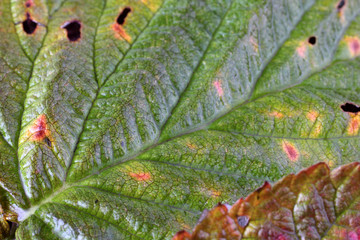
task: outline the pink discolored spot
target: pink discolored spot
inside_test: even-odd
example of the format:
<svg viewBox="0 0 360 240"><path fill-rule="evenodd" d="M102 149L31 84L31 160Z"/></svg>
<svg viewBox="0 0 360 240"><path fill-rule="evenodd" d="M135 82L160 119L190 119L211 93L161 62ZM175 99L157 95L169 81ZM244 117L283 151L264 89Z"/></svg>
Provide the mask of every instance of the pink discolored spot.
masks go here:
<svg viewBox="0 0 360 240"><path fill-rule="evenodd" d="M32 7L34 3L33 0L27 0L25 3L25 7L27 8Z"/></svg>
<svg viewBox="0 0 360 240"><path fill-rule="evenodd" d="M29 128L28 133L29 136L31 136L31 140L36 141L40 141L44 140L48 135L49 137L49 131L47 125L47 120L45 115L43 114L41 114L35 121L33 125Z"/></svg>
<svg viewBox="0 0 360 240"><path fill-rule="evenodd" d="M284 140L282 144L283 150L287 155L289 159L293 162L295 162L297 161L299 157L299 153L295 146L292 143L285 141Z"/></svg>
<svg viewBox="0 0 360 240"><path fill-rule="evenodd" d="M151 179L151 175L152 174L143 172L137 173L130 172L129 175L137 181L148 181Z"/></svg>
<svg viewBox="0 0 360 240"><path fill-rule="evenodd" d="M354 231L350 231L348 234L348 239L351 240L360 240L360 236Z"/></svg>
<svg viewBox="0 0 360 240"><path fill-rule="evenodd" d="M312 121L310 122L315 122L319 115L320 114L316 111L312 110L313 111L308 112L306 116L308 120Z"/></svg>
<svg viewBox="0 0 360 240"><path fill-rule="evenodd" d="M213 82L213 85L216 89L219 97L222 97L224 93L223 90L222 86L222 82L219 80L217 80Z"/></svg>
<svg viewBox="0 0 360 240"><path fill-rule="evenodd" d="M285 236L281 234L282 235L277 236L276 239L277 240L287 240L289 239Z"/></svg>
<svg viewBox="0 0 360 240"><path fill-rule="evenodd" d="M272 111L274 112L270 112L269 115L270 116L280 119L282 119L284 117L284 113L283 115L282 113L277 111Z"/></svg>
<svg viewBox="0 0 360 240"><path fill-rule="evenodd" d="M347 43L349 51L352 57L356 57L360 56L360 39L357 37L346 37L345 40Z"/></svg>
<svg viewBox="0 0 360 240"><path fill-rule="evenodd" d="M296 49L297 54L302 58L305 58L306 56L307 51L307 47L304 43L300 43L302 44Z"/></svg>

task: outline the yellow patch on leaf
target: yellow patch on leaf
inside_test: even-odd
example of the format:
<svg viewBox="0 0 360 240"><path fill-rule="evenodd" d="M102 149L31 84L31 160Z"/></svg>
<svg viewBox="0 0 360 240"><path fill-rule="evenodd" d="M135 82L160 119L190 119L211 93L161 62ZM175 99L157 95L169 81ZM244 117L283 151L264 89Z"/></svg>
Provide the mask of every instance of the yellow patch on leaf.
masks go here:
<svg viewBox="0 0 360 240"><path fill-rule="evenodd" d="M221 191L216 190L214 189L210 189L211 193L211 197L216 198L221 196Z"/></svg>
<svg viewBox="0 0 360 240"><path fill-rule="evenodd" d="M360 115L358 115L352 114L350 119L349 122L347 129L348 135L353 136L358 134L360 125Z"/></svg>
<svg viewBox="0 0 360 240"><path fill-rule="evenodd" d="M189 142L190 143L186 143L186 145L189 149L194 150L198 147L194 144Z"/></svg>
<svg viewBox="0 0 360 240"><path fill-rule="evenodd" d="M312 137L318 137L322 130L322 122L320 121L318 121L313 128L313 130L310 135Z"/></svg>
<svg viewBox="0 0 360 240"><path fill-rule="evenodd" d="M153 0L141 0L141 2L145 4L152 12L156 12L159 9L160 5L159 1Z"/></svg>

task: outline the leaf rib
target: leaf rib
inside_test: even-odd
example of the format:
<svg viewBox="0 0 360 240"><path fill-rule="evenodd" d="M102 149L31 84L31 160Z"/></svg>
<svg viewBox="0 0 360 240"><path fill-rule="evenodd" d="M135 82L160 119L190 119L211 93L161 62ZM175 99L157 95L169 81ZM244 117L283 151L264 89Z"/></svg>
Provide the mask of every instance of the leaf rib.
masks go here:
<svg viewBox="0 0 360 240"><path fill-rule="evenodd" d="M129 47L121 58L116 65L113 71L107 76L103 82L98 88L95 96L91 103L90 107L82 125L82 130L81 130L77 140L76 146L71 157L70 163L68 167L67 166L66 174L64 180L65 183L73 161L74 156L80 141L82 135L85 130L85 127L91 111L93 108L95 102L98 98L101 89L112 75L115 73L118 67L122 61L127 55L131 49L131 47ZM153 15L144 28L142 32L142 33L138 34L131 46L135 43L136 43L139 38L147 27L148 27L154 18L158 13L162 7L164 3L164 1L161 6L158 9ZM94 51L95 53L95 41L93 44L93 61L94 63L95 56ZM102 11L102 15L106 6L106 2ZM94 65L94 71L96 75L96 69ZM99 25L99 22L96 28L96 31ZM101 17L100 16L99 20L100 21ZM94 39L96 37L96 33L95 35ZM97 83L98 85L98 81L96 81Z"/></svg>
<svg viewBox="0 0 360 240"><path fill-rule="evenodd" d="M85 211L78 209L67 204L56 202L51 204L56 204L61 205L67 208L69 208L80 213L82 213L86 215L91 216L93 218L98 219L105 222L110 225L114 227L131 235L139 239L141 239L141 238L130 232L126 229L124 229L121 227L110 222L106 219L105 218L101 218L95 215ZM42 217L38 216L36 217L40 218Z"/></svg>
<svg viewBox="0 0 360 240"><path fill-rule="evenodd" d="M177 107L182 97L189 87L195 74L203 62L204 59L206 55L210 48L211 44L214 40L214 38L222 25L227 16L235 1L232 1L228 8L227 9L223 17L218 25L216 29L211 36L211 40L209 42L198 63L194 69L191 75L190 79L187 84L183 91L180 94L178 99L176 103L171 110L171 112L164 123L163 124L160 130L160 135L162 131L163 131L167 124L170 118L173 114Z"/></svg>

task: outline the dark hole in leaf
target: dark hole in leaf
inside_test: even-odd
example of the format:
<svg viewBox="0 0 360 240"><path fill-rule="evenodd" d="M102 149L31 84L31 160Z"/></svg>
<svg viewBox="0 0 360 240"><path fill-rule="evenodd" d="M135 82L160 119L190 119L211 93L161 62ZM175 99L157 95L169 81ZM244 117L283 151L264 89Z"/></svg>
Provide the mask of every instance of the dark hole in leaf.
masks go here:
<svg viewBox="0 0 360 240"><path fill-rule="evenodd" d="M247 226L249 222L249 217L247 216L240 216L236 219L238 220L238 224L242 227L243 227L243 228Z"/></svg>
<svg viewBox="0 0 360 240"><path fill-rule="evenodd" d="M337 10L340 11L345 5L346 1L345 0L341 0L337 6Z"/></svg>
<svg viewBox="0 0 360 240"><path fill-rule="evenodd" d="M345 112L356 113L360 112L360 107L359 107L352 103L346 103L342 105L341 104L341 109Z"/></svg>
<svg viewBox="0 0 360 240"><path fill-rule="evenodd" d="M51 142L49 138L47 137L45 137L44 140L46 144L50 147L51 147Z"/></svg>
<svg viewBox="0 0 360 240"><path fill-rule="evenodd" d="M76 21L72 21L66 24L61 28L63 28L67 30L67 36L70 41L76 41L81 38L81 33L80 28L81 30L81 26L80 22Z"/></svg>
<svg viewBox="0 0 360 240"><path fill-rule="evenodd" d="M311 45L315 45L316 44L316 40L317 40L315 36L310 36L312 37L309 37L308 41Z"/></svg>
<svg viewBox="0 0 360 240"><path fill-rule="evenodd" d="M132 11L131 8L127 7L125 8L124 8L122 12L119 15L117 19L117 23L120 25L123 25L125 22L125 20L129 13Z"/></svg>
<svg viewBox="0 0 360 240"><path fill-rule="evenodd" d="M31 19L30 15L28 12L26 15L26 21L25 19L22 23L23 29L27 34L31 34L34 33L37 27L37 23Z"/></svg>
<svg viewBox="0 0 360 240"><path fill-rule="evenodd" d="M95 203L96 205L99 201L97 198L95 201Z"/></svg>

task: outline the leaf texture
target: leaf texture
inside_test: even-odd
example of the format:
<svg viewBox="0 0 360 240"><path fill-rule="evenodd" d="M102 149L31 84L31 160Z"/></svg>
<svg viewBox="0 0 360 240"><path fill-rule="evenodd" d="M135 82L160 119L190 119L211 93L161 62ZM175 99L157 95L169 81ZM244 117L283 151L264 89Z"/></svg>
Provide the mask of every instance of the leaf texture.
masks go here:
<svg viewBox="0 0 360 240"><path fill-rule="evenodd" d="M0 202L10 213L18 215L17 239L169 239L180 229L190 230L204 209L224 201L233 202L260 186L265 181L274 182L282 177L322 161L332 168L358 160L360 118L358 113L360 82L360 0L312 0L251 0L73 0L1 0L0 5L0 189L7 203Z"/></svg>

